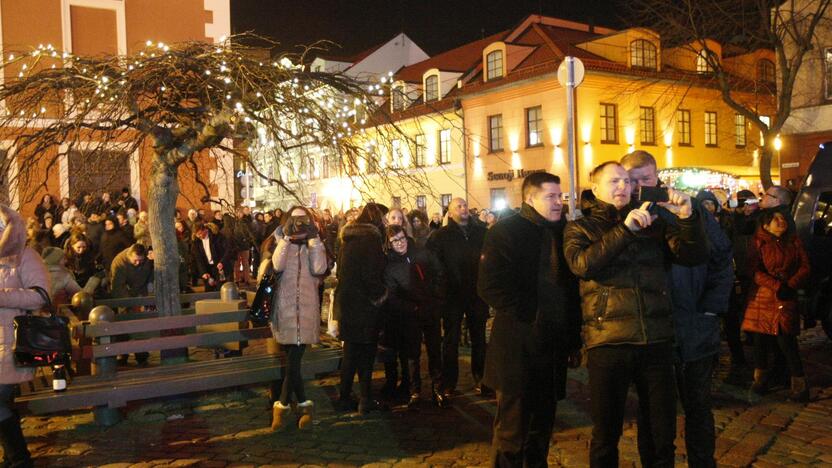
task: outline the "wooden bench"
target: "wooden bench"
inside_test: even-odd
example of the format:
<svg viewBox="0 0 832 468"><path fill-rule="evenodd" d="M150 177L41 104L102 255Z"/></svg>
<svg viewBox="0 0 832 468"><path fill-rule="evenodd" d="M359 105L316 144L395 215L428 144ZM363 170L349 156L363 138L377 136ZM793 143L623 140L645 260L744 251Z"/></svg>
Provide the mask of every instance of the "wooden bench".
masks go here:
<svg viewBox="0 0 832 468"><path fill-rule="evenodd" d="M84 337L92 340L92 344L83 347L82 354L90 356L94 362L92 375L75 377L64 392L54 392L50 389L42 389L23 394L16 401L27 406L35 415L91 407L97 423L107 426L117 423L121 417L118 409L132 401L267 382L282 378L285 367L285 357L282 353L272 354L257 354L119 371L116 365L117 355L140 352L155 352L179 348L220 346L226 342L271 338L271 330L267 327L251 328L228 331L199 331L198 326L246 321L247 310L233 309L205 314L158 317L156 313L133 314L126 320L118 320L110 308L94 310L90 321L83 322L80 331ZM304 355L303 366L304 379L335 371L340 367L341 350L339 346L313 347ZM173 329L185 330L185 334L115 342L113 336L147 332L161 332ZM147 319L138 315L156 315Z"/></svg>

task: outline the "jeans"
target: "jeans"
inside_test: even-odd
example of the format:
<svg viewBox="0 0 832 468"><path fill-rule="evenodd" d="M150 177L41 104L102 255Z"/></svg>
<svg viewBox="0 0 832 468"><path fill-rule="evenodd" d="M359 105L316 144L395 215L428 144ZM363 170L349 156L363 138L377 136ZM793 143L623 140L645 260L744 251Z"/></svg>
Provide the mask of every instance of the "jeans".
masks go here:
<svg viewBox="0 0 832 468"><path fill-rule="evenodd" d="M686 362L676 362L676 374L677 388L685 416L685 440L688 462L688 466L692 468L708 468L716 466L714 458L715 444L714 418L712 413L711 382L715 357L711 355L694 361Z"/></svg>
<svg viewBox="0 0 832 468"><path fill-rule="evenodd" d="M587 353L591 402L591 415L593 423L592 438L590 446L590 467L618 467L618 443L621 435L627 394L631 383L635 384L639 400L638 421L638 444L642 465L646 467L673 467L675 462L676 402L672 345L668 342L644 345L607 345L591 348Z"/></svg>
<svg viewBox="0 0 832 468"><path fill-rule="evenodd" d="M471 341L471 372L475 384L479 384L484 374L486 347L486 340L485 335L488 312L487 306L476 298L473 303L463 306L452 304L446 305L442 313L442 327L443 331L442 344L442 359L441 386L443 390L455 390L458 381L459 371L459 348L462 320L464 315L469 332Z"/></svg>
<svg viewBox="0 0 832 468"><path fill-rule="evenodd" d="M360 400L365 403L372 401L372 391L371 387L373 366L377 348L377 343L366 343L344 342L341 370L340 395L340 399L344 400L349 399L352 391L353 380L356 373L358 374L360 395Z"/></svg>
<svg viewBox="0 0 832 468"><path fill-rule="evenodd" d="M287 358L287 362L281 389L280 402L285 406L289 405L293 393L298 403L306 402L306 398L301 371L301 363L302 357L305 351L306 345L281 345L281 349L285 352Z"/></svg>

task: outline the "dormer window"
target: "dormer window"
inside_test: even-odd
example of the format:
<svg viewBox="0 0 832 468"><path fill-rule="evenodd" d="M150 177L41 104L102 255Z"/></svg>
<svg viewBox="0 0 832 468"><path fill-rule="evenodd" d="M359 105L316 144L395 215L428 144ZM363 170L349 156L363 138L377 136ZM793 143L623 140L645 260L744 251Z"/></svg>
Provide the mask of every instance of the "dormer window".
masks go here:
<svg viewBox="0 0 832 468"><path fill-rule="evenodd" d="M758 81L764 82L771 83L775 82L776 78L775 73L775 67L774 63L770 60L764 59L760 59L757 64L757 77Z"/></svg>
<svg viewBox="0 0 832 468"><path fill-rule="evenodd" d="M703 50L697 54L696 61L696 72L702 74L711 73L714 71L713 67L711 63L708 59L708 55L713 55L710 52Z"/></svg>
<svg viewBox="0 0 832 468"><path fill-rule="evenodd" d="M434 101L439 100L439 79L438 75L432 75L425 78L425 82L424 97L425 102Z"/></svg>
<svg viewBox="0 0 832 468"><path fill-rule="evenodd" d="M657 48L652 42L641 39L633 41L630 45L630 51L631 67L645 68L653 70L657 70Z"/></svg>
<svg viewBox="0 0 832 468"><path fill-rule="evenodd" d="M496 50L487 54L486 59L486 76L487 80L499 78L503 77L503 52L500 50Z"/></svg>

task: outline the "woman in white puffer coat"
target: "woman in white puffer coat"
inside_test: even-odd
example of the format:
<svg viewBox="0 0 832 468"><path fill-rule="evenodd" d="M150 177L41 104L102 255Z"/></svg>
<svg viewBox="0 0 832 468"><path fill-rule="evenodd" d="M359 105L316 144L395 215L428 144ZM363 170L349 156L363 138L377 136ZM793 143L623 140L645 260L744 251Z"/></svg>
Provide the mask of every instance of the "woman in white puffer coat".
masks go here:
<svg viewBox="0 0 832 468"><path fill-rule="evenodd" d="M13 351L15 338L13 320L15 316L24 314L26 310L34 310L45 306L45 299L33 288L37 287L46 292L50 290L49 276L43 260L33 249L26 247L26 228L22 217L12 209L4 205L0 205L0 442L3 448L4 466L28 467L33 465L21 428L19 416L13 407L15 385L32 380L33 372L32 368L20 368L14 364Z"/></svg>
<svg viewBox="0 0 832 468"><path fill-rule="evenodd" d="M293 396L301 413L297 426L302 429L311 426L314 402L306 399L301 371L301 360L307 346L319 342L320 338L321 304L318 290L327 268L327 259L324 244L320 238L311 212L303 207L293 207L282 228L276 231L277 243L272 256L272 266L279 275L276 286L271 324L274 336L287 358L287 366L279 400L274 403L272 429L276 430L284 425L286 414L290 410Z"/></svg>

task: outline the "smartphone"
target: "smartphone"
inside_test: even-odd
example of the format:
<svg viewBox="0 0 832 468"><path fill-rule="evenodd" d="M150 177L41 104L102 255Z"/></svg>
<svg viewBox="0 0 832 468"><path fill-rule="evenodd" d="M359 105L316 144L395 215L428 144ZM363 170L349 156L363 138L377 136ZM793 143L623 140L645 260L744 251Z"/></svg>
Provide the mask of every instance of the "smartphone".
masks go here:
<svg viewBox="0 0 832 468"><path fill-rule="evenodd" d="M655 203L668 202L669 198L668 192L666 187L657 187L639 186L639 202L651 202Z"/></svg>

